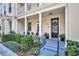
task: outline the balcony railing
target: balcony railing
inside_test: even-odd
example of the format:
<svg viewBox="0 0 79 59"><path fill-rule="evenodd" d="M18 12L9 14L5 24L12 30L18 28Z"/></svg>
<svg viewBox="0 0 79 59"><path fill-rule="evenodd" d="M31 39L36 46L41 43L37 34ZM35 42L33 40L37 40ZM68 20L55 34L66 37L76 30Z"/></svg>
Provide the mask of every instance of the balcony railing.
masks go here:
<svg viewBox="0 0 79 59"><path fill-rule="evenodd" d="M25 7L23 5L22 7L18 7L17 12L17 14L20 14L25 12Z"/></svg>
<svg viewBox="0 0 79 59"><path fill-rule="evenodd" d="M43 2L40 7L40 4L38 3L27 3L27 11L30 11L35 10L41 7L45 7L46 6L51 4L48 3L44 4ZM17 14L23 14L25 11L25 5L21 6L18 6L17 9Z"/></svg>

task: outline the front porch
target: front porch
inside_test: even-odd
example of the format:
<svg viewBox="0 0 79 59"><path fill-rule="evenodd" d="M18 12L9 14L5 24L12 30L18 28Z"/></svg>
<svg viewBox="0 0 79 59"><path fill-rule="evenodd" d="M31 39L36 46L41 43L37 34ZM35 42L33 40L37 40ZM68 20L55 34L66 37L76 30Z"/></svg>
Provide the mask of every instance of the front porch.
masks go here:
<svg viewBox="0 0 79 59"><path fill-rule="evenodd" d="M49 38L52 38L52 37L58 37L59 35L61 35L61 34L65 34L65 8L63 7L54 10L50 10L51 11L44 12L40 14L35 14L36 15L28 16L28 17L22 18L17 20L17 33L19 33L19 34L25 34L26 36L27 34L35 34L35 35L43 36L45 33L48 33L49 34ZM54 24L54 23L56 23ZM56 24L56 25L55 25Z"/></svg>

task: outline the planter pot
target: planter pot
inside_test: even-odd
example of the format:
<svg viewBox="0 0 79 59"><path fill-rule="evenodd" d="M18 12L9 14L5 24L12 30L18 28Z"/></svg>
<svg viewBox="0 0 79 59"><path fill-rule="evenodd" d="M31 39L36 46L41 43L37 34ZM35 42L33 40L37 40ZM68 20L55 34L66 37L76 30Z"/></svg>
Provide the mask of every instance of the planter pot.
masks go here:
<svg viewBox="0 0 79 59"><path fill-rule="evenodd" d="M68 52L66 51L65 50L65 55L68 56Z"/></svg>
<svg viewBox="0 0 79 59"><path fill-rule="evenodd" d="M65 38L61 38L61 41L65 41Z"/></svg>
<svg viewBox="0 0 79 59"><path fill-rule="evenodd" d="M37 56L39 54L34 53L31 55Z"/></svg>
<svg viewBox="0 0 79 59"><path fill-rule="evenodd" d="M46 37L46 39L49 39L49 37Z"/></svg>

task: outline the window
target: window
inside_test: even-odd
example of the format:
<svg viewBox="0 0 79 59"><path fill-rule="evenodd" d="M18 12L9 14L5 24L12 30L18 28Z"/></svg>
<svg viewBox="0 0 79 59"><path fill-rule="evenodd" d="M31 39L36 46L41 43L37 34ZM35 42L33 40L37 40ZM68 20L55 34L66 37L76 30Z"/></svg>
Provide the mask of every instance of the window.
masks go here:
<svg viewBox="0 0 79 59"><path fill-rule="evenodd" d="M10 32L12 29L12 23L13 22L9 21L10 28Z"/></svg>
<svg viewBox="0 0 79 59"><path fill-rule="evenodd" d="M0 15L1 16L2 16L2 12Z"/></svg>
<svg viewBox="0 0 79 59"><path fill-rule="evenodd" d="M4 15L6 15L6 6L4 6Z"/></svg>
<svg viewBox="0 0 79 59"><path fill-rule="evenodd" d="M9 13L11 13L11 3L9 3Z"/></svg>
<svg viewBox="0 0 79 59"><path fill-rule="evenodd" d="M37 7L39 7L39 3L37 3Z"/></svg>
<svg viewBox="0 0 79 59"><path fill-rule="evenodd" d="M28 11L31 10L31 4L29 2L27 5L27 9Z"/></svg>
<svg viewBox="0 0 79 59"><path fill-rule="evenodd" d="M31 31L31 22L28 22L28 31Z"/></svg>
<svg viewBox="0 0 79 59"><path fill-rule="evenodd" d="M2 12L1 15L2 17Z"/></svg>
<svg viewBox="0 0 79 59"><path fill-rule="evenodd" d="M37 30L36 35L39 35L39 21L37 21Z"/></svg>

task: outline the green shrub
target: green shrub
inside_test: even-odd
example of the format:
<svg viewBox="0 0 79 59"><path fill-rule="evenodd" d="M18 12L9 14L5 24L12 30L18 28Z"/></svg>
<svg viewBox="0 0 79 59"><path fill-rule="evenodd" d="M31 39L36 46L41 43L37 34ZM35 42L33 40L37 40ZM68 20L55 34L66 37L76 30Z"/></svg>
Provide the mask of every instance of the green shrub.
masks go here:
<svg viewBox="0 0 79 59"><path fill-rule="evenodd" d="M39 37L33 37L33 43L32 54L37 55L39 54L40 50L40 41Z"/></svg>
<svg viewBox="0 0 79 59"><path fill-rule="evenodd" d="M33 42L32 37L31 35L28 35L24 36L21 40L21 48L22 50L27 52L30 48L32 48L33 43L32 45Z"/></svg>
<svg viewBox="0 0 79 59"><path fill-rule="evenodd" d="M40 53L39 47L33 47L32 50L32 54L37 55Z"/></svg>
<svg viewBox="0 0 79 59"><path fill-rule="evenodd" d="M33 37L33 46L35 47L39 47L40 45L40 39L37 37Z"/></svg>
<svg viewBox="0 0 79 59"><path fill-rule="evenodd" d="M10 31L10 34L16 34L16 32L12 31Z"/></svg>
<svg viewBox="0 0 79 59"><path fill-rule="evenodd" d="M19 43L21 43L21 38L25 35L15 33L15 32L12 31L8 34L3 34L2 37L2 41L4 42L11 41L15 41Z"/></svg>
<svg viewBox="0 0 79 59"><path fill-rule="evenodd" d="M17 43L13 41L7 41L9 42L4 42L4 45L13 51L17 53L21 51L21 47L20 44Z"/></svg>
<svg viewBox="0 0 79 59"><path fill-rule="evenodd" d="M21 43L21 38L25 36L21 34L16 34L14 35L15 37L15 41L19 43Z"/></svg>
<svg viewBox="0 0 79 59"><path fill-rule="evenodd" d="M2 41L4 42L11 41L15 41L15 39L14 34L3 34L2 37Z"/></svg>
<svg viewBox="0 0 79 59"><path fill-rule="evenodd" d="M74 51L73 46L67 46L68 55L70 56L74 56Z"/></svg>
<svg viewBox="0 0 79 59"><path fill-rule="evenodd" d="M68 45L67 43L67 48L68 56L79 56L79 42L69 40L67 41Z"/></svg>
<svg viewBox="0 0 79 59"><path fill-rule="evenodd" d="M67 40L68 45L71 46L74 44L73 41L69 40Z"/></svg>
<svg viewBox="0 0 79 59"><path fill-rule="evenodd" d="M1 32L0 35L0 42L2 38Z"/></svg>

